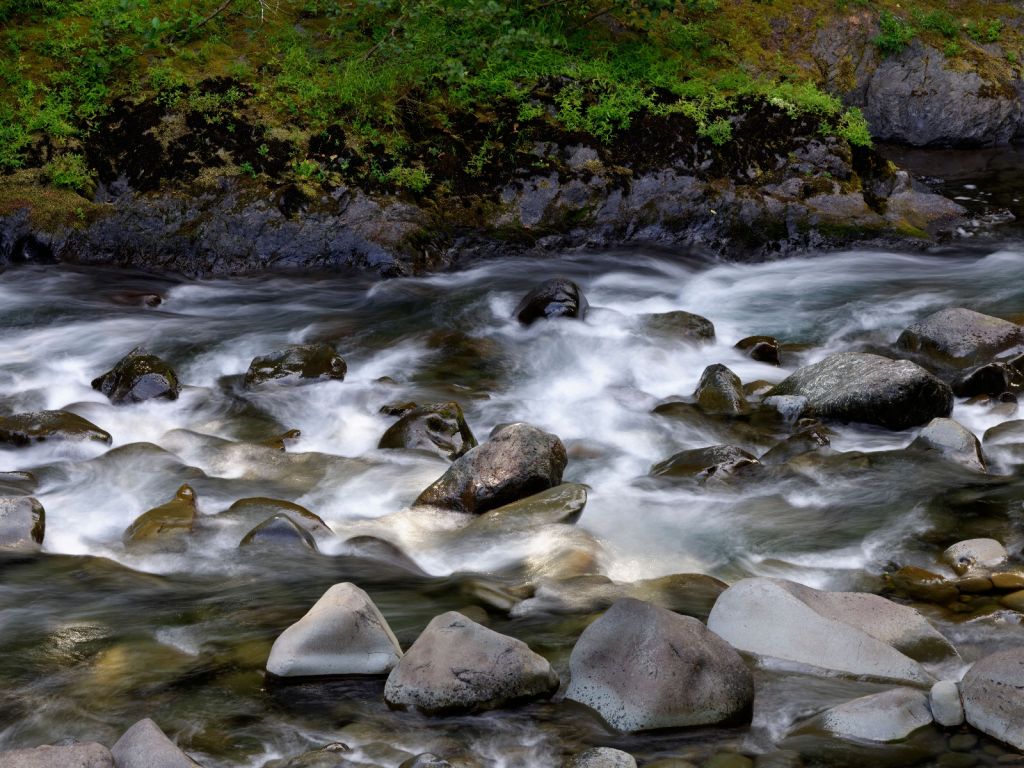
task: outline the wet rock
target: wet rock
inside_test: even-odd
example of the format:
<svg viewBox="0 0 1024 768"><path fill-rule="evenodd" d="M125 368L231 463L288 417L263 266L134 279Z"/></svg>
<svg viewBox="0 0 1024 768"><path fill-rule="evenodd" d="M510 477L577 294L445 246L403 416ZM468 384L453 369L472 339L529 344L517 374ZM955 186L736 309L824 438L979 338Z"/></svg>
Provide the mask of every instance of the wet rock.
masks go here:
<svg viewBox="0 0 1024 768"><path fill-rule="evenodd" d="M856 422L879 425L891 429L903 429L925 423L938 416L948 416L952 409L953 396L949 386L911 361L897 361L875 354L846 352L833 354L819 362L799 369L772 390L768 396L797 396L806 398L803 415L844 422Z"/></svg>
<svg viewBox="0 0 1024 768"><path fill-rule="evenodd" d="M19 497L0 497L0 550L37 550L43 542L45 530L45 513L42 505L36 498L21 496Z"/></svg>
<svg viewBox="0 0 1024 768"><path fill-rule="evenodd" d="M5 768L114 768L113 758L107 748L97 743L91 742L60 746L42 746L35 748L0 752L0 767Z"/></svg>
<svg viewBox="0 0 1024 768"><path fill-rule="evenodd" d="M147 718L136 723L124 733L111 749L116 768L197 768L199 764L192 760L173 743L152 720Z"/></svg>
<svg viewBox="0 0 1024 768"><path fill-rule="evenodd" d="M750 578L735 583L719 597L708 619L708 627L738 649L754 654L781 659L821 669L879 679L918 683L933 682L933 677L922 664L951 664L960 660L955 650L917 611L872 594L825 592L780 579Z"/></svg>
<svg viewBox="0 0 1024 768"><path fill-rule="evenodd" d="M515 316L523 325L530 325L538 320L560 317L584 319L589 305L580 288L569 279L557 278L543 282L531 290L519 303L514 311Z"/></svg>
<svg viewBox="0 0 1024 768"><path fill-rule="evenodd" d="M467 531L475 533L488 534L506 533L511 531L534 529L540 526L559 524L573 524L579 519L586 505L588 496L586 486L573 483L564 483L549 489L484 513L473 519L467 527Z"/></svg>
<svg viewBox="0 0 1024 768"><path fill-rule="evenodd" d="M653 466L650 471L651 476L666 477L688 477L703 478L718 474L731 474L759 463L757 458L738 446L724 445L717 445L682 451Z"/></svg>
<svg viewBox="0 0 1024 768"><path fill-rule="evenodd" d="M144 544L163 546L181 544L180 540L193 532L198 516L194 489L187 485L182 485L176 493L175 499L142 514L127 528L122 538L125 546L130 547Z"/></svg>
<svg viewBox="0 0 1024 768"><path fill-rule="evenodd" d="M754 763L755 768L804 768L804 763L802 758L798 752L787 750L777 750L772 752L768 752L757 756Z"/></svg>
<svg viewBox="0 0 1024 768"><path fill-rule="evenodd" d="M422 753L403 762L398 768L453 768L452 764L432 753Z"/></svg>
<svg viewBox="0 0 1024 768"><path fill-rule="evenodd" d="M637 768L637 763L631 754L616 749L605 747L592 748L573 756L564 764L564 768Z"/></svg>
<svg viewBox="0 0 1024 768"><path fill-rule="evenodd" d="M991 574L990 578L995 588L1000 589L1013 589L1015 590L1024 589L1024 571L1015 570L1013 571L1005 571Z"/></svg>
<svg viewBox="0 0 1024 768"><path fill-rule="evenodd" d="M963 308L948 308L937 312L905 329L897 339L897 347L908 352L922 355L938 364L955 368L963 368L988 362L995 356L1024 344L1024 329L1011 322Z"/></svg>
<svg viewBox="0 0 1024 768"><path fill-rule="evenodd" d="M289 501L262 497L250 497L237 500L226 510L217 515L218 519L236 519L251 527L273 516L284 515L314 536L321 539L333 536L333 531L320 517L304 507Z"/></svg>
<svg viewBox="0 0 1024 768"><path fill-rule="evenodd" d="M311 609L297 622L288 627L274 642L267 664L267 673L280 677L300 677L338 675L379 675L388 673L402 657L402 651L386 620L366 593L352 583L341 583L330 587Z"/></svg>
<svg viewBox="0 0 1024 768"><path fill-rule="evenodd" d="M754 760L744 755L739 754L735 752L719 752L704 764L703 768L754 768Z"/></svg>
<svg viewBox="0 0 1024 768"><path fill-rule="evenodd" d="M1024 713L1024 649L1016 648L995 653L976 662L965 675L960 686L966 721L980 731L1019 750L1024 750L1024 731L1021 727Z"/></svg>
<svg viewBox="0 0 1024 768"><path fill-rule="evenodd" d="M311 534L286 514L277 514L262 522L246 534L240 542L239 547L271 552L304 551L318 552L318 548L315 540Z"/></svg>
<svg viewBox="0 0 1024 768"><path fill-rule="evenodd" d="M934 720L940 725L946 727L955 727L961 725L965 718L964 711L957 683L951 680L943 680L934 684L930 690L929 697L929 704Z"/></svg>
<svg viewBox="0 0 1024 768"><path fill-rule="evenodd" d="M758 461L767 466L776 466L784 464L799 456L829 448L831 443L830 432L824 425L816 422L800 429L794 434L778 443L762 455Z"/></svg>
<svg viewBox="0 0 1024 768"><path fill-rule="evenodd" d="M342 543L343 552L350 555L396 566L403 570L420 575L426 574L403 550L391 542L375 536L363 535L349 538Z"/></svg>
<svg viewBox="0 0 1024 768"><path fill-rule="evenodd" d="M244 383L246 387L253 387L272 380L288 383L301 384L332 380L343 381L347 371L347 365L343 358L328 344L289 345L265 356L254 358L245 374Z"/></svg>
<svg viewBox="0 0 1024 768"><path fill-rule="evenodd" d="M1019 390L1024 382L1024 377L1016 365L999 362L993 362L975 368L961 374L954 379L951 386L955 396L968 398L983 395L997 397L1012 390Z"/></svg>
<svg viewBox="0 0 1024 768"><path fill-rule="evenodd" d="M0 494L13 496L20 495L28 495L32 493L37 489L39 484L37 478L31 472L19 471L11 472L0 472Z"/></svg>
<svg viewBox="0 0 1024 768"><path fill-rule="evenodd" d="M95 441L108 445L112 442L110 434L94 424L71 412L58 410L29 412L0 417L0 443L20 447L43 441L65 441L74 442Z"/></svg>
<svg viewBox="0 0 1024 768"><path fill-rule="evenodd" d="M478 515L559 485L567 460L565 449L558 437L527 424L517 423L502 428L487 442L471 450L455 461L447 471L415 500L414 506L429 505Z"/></svg>
<svg viewBox="0 0 1024 768"><path fill-rule="evenodd" d="M460 712L472 712L505 707L530 700L550 697L559 688L558 676L545 659L530 650L525 643L490 630L455 612L447 612L431 621L388 677L383 696L390 707L401 710L414 709L426 714L437 715Z"/></svg>
<svg viewBox="0 0 1024 768"><path fill-rule="evenodd" d="M1008 554L1004 546L995 539L985 538L960 541L946 549L942 555L942 561L950 565L958 575L963 575L975 568L994 568L1007 562Z"/></svg>
<svg viewBox="0 0 1024 768"><path fill-rule="evenodd" d="M91 383L92 388L101 392L114 404L134 403L157 398L177 400L180 389L179 382L176 374L169 364L141 347L136 347L114 365L112 369L95 379Z"/></svg>
<svg viewBox="0 0 1024 768"><path fill-rule="evenodd" d="M296 757L269 761L263 765L263 768L346 768L356 765L345 760L345 755L351 753L350 746L340 742L334 742L321 748L304 753Z"/></svg>
<svg viewBox="0 0 1024 768"><path fill-rule="evenodd" d="M715 337L715 329L713 323L706 318L699 315L683 311L673 311L662 313L650 314L642 316L644 330L651 334L695 344L702 344L714 342Z"/></svg>
<svg viewBox="0 0 1024 768"><path fill-rule="evenodd" d="M582 633L570 656L571 681L565 696L596 710L609 725L621 732L717 723L738 718L750 709L754 696L753 677L736 651L698 621L637 600L627 598L618 601Z"/></svg>
<svg viewBox="0 0 1024 768"><path fill-rule="evenodd" d="M386 416L401 417L418 407L416 402L408 401L403 403L390 403L380 406L379 413Z"/></svg>
<svg viewBox="0 0 1024 768"><path fill-rule="evenodd" d="M960 596L957 586L942 576L915 566L904 566L887 578L895 591L916 599L943 604L956 600Z"/></svg>
<svg viewBox="0 0 1024 768"><path fill-rule="evenodd" d="M876 694L865 696L829 709L819 717L820 723L825 730L842 738L881 742L902 741L916 730L931 724L933 720L928 701L928 695L921 691L909 688L898 688Z"/></svg>
<svg viewBox="0 0 1024 768"><path fill-rule="evenodd" d="M736 343L735 347L743 351L753 360L776 366L781 365L780 342L773 336L754 335L743 339Z"/></svg>
<svg viewBox="0 0 1024 768"><path fill-rule="evenodd" d="M985 472L987 468L981 444L975 435L959 423L949 418L939 417L931 420L920 432L910 445L909 449L935 451L955 462L975 471Z"/></svg>
<svg viewBox="0 0 1024 768"><path fill-rule="evenodd" d="M730 415L739 415L748 411L749 407L744 395L741 381L738 376L727 367L720 364L715 364L705 368L694 393L694 397L698 406L707 413Z"/></svg>
<svg viewBox="0 0 1024 768"><path fill-rule="evenodd" d="M457 459L478 444L466 421L461 407L455 402L446 402L415 407L402 415L400 419L385 432L377 447L381 449L404 449L425 450L451 460Z"/></svg>

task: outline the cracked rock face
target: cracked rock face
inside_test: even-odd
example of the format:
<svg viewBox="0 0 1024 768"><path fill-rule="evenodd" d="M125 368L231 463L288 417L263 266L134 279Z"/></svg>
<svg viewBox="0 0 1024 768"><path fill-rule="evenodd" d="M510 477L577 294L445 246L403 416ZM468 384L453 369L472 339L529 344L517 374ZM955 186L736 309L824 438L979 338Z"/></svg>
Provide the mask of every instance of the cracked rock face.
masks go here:
<svg viewBox="0 0 1024 768"><path fill-rule="evenodd" d="M501 708L535 699L549 697L558 689L559 678L547 660L535 653L523 642L488 629L457 612L448 612L433 619L387 678L384 695L389 707L402 710L413 709L431 715L470 712Z"/></svg>

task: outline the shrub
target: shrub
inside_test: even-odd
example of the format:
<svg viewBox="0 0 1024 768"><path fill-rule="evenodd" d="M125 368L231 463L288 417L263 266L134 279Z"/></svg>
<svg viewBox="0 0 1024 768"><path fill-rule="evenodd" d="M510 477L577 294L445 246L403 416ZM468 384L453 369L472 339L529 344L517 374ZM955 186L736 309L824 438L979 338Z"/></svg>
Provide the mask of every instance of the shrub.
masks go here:
<svg viewBox="0 0 1024 768"><path fill-rule="evenodd" d="M915 37L915 30L907 21L885 10L879 18L880 32L872 41L881 52L887 55L893 55L902 51Z"/></svg>
<svg viewBox="0 0 1024 768"><path fill-rule="evenodd" d="M92 172L88 167L84 156L76 153L67 153L56 156L44 166L43 171L49 182L58 187L68 188L80 193L89 190L93 184Z"/></svg>

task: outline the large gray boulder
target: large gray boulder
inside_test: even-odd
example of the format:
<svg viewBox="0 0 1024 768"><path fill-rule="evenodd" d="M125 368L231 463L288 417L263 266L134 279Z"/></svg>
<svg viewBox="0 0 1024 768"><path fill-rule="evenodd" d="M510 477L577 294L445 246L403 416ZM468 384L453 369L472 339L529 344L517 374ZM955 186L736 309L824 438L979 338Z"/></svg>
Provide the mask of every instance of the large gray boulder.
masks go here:
<svg viewBox="0 0 1024 768"><path fill-rule="evenodd" d="M100 744L89 742L63 746L42 746L35 748L0 752L0 768L113 768L114 764L110 751Z"/></svg>
<svg viewBox="0 0 1024 768"><path fill-rule="evenodd" d="M953 395L950 387L913 362L902 360L898 361L874 354L847 352L833 354L821 361L799 369L767 393L766 397L795 396L806 398L802 415L844 422L855 422L879 425L891 429L902 429L923 424L938 416L949 416L953 405Z"/></svg>
<svg viewBox="0 0 1024 768"><path fill-rule="evenodd" d="M901 741L918 729L933 723L928 696L924 691L902 687L862 697L831 708L817 718L825 730L841 738L880 742Z"/></svg>
<svg viewBox="0 0 1024 768"><path fill-rule="evenodd" d="M976 662L962 679L960 688L967 722L982 732L1019 750L1024 750L1024 648L1015 648L995 653Z"/></svg>
<svg viewBox="0 0 1024 768"><path fill-rule="evenodd" d="M43 543L45 530L45 513L42 504L35 498L22 496L20 497L0 497L0 549L35 550Z"/></svg>
<svg viewBox="0 0 1024 768"><path fill-rule="evenodd" d="M136 347L114 365L111 370L94 379L91 383L92 388L102 392L113 404L128 404L158 398L173 400L178 398L180 387L177 375L168 363L140 347Z"/></svg>
<svg viewBox="0 0 1024 768"><path fill-rule="evenodd" d="M408 411L384 433L377 447L383 449L408 449L428 451L454 461L478 444L465 419L461 406L455 401L414 407Z"/></svg>
<svg viewBox="0 0 1024 768"><path fill-rule="evenodd" d="M27 412L0 417L0 444L21 447L44 441L57 441L76 442L95 441L109 446L112 441L111 435L96 425L71 412L58 410Z"/></svg>
<svg viewBox="0 0 1024 768"><path fill-rule="evenodd" d="M565 697L595 709L612 728L627 732L717 723L737 718L750 710L754 696L753 677L737 652L699 621L632 598L625 598L618 601L582 633L570 656L571 681Z"/></svg>
<svg viewBox="0 0 1024 768"><path fill-rule="evenodd" d="M299 621L287 628L273 644L267 664L268 673L280 677L297 677L342 675L387 674L403 655L400 646L383 615L365 592L350 582L332 585Z"/></svg>
<svg viewBox="0 0 1024 768"><path fill-rule="evenodd" d="M824 592L785 580L758 577L742 580L733 585L720 596L709 616L708 627L738 649L761 656L780 659L824 670L877 679L921 684L934 682L934 677L922 664L949 665L959 662L959 656L950 643L918 612L875 595L864 593Z"/></svg>
<svg viewBox="0 0 1024 768"><path fill-rule="evenodd" d="M922 355L940 365L960 369L989 362L996 355L1020 347L1024 342L1024 328L1014 323L964 308L948 308L939 311L910 326L902 332L897 341L897 347L908 352Z"/></svg>
<svg viewBox="0 0 1024 768"><path fill-rule="evenodd" d="M559 437L524 423L515 423L502 428L487 442L469 451L454 462L448 470L416 499L413 506L428 505L474 514L478 514L512 503L560 484L567 461L565 448Z"/></svg>
<svg viewBox="0 0 1024 768"><path fill-rule="evenodd" d="M202 768L190 758L175 745L151 719L147 718L136 723L124 733L111 749L116 768Z"/></svg>
<svg viewBox="0 0 1024 768"><path fill-rule="evenodd" d="M530 700L549 697L559 688L558 676L546 659L535 653L523 642L488 629L459 613L448 612L433 619L390 674L384 690L385 701L393 708L403 710L414 709L430 715L479 711L505 707Z"/></svg>

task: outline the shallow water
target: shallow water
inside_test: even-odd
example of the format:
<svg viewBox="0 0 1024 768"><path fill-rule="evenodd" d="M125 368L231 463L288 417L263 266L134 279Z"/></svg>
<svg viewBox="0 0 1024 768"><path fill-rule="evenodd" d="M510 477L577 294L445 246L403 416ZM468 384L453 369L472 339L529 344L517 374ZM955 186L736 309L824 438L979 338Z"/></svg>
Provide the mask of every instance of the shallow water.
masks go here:
<svg viewBox="0 0 1024 768"><path fill-rule="evenodd" d="M148 714L209 765L254 765L338 739L363 749L370 764L398 765L373 744L384 741L411 752L447 744L497 766L556 766L564 752L582 744L615 744L641 755L704 755L725 745L759 751L807 711L808 701L793 701L786 676L766 682L768 708L758 707L753 727L626 738L613 735L587 713L558 702L444 722L386 711L377 684L265 689L261 673L271 641L332 583L351 579L369 591L407 647L432 615L474 604L489 610L491 626L526 640L567 676L567 656L584 620L550 615L505 616L483 593L507 588L511 577L555 571L568 552L595 547L601 571L619 582L692 571L731 581L746 575L784 576L818 588L880 590L880 576L892 563L930 566L946 545L971 535L994 535L1016 554L1022 546L1017 465L1010 454L991 453L995 477L982 479L951 464L894 452L908 445L916 432L835 426L833 449L872 452L870 466L844 466L755 483L700 486L657 482L646 476L651 465L682 449L732 441L760 454L786 435L786 425L759 427L652 413L654 405L691 394L705 366L724 362L745 381L779 381L795 368L839 350L887 351L907 324L945 306L964 306L1019 321L1024 319L1024 243L929 255L855 251L741 266L686 255L629 251L490 263L458 273L380 282L338 275L190 281L96 270L17 267L0 276L0 412L68 408L112 433L113 447L52 445L0 451L0 469L33 471L46 515L45 557L0 559L0 748L31 746L73 736L111 743L130 723ZM383 403L459 400L479 440L504 421L527 421L561 436L571 457L564 479L589 485L589 502L579 524L489 537L463 535L460 516L402 511L447 465L433 456L375 448L392 419L378 413ZM240 534L216 515L250 495L292 500L319 514L339 535L310 557L252 558L237 550ZM331 341L349 364L346 381L245 390L240 380L252 358L289 342ZM139 343L171 362L186 385L179 400L115 407L90 387L90 381ZM120 535L139 514L170 499L184 481L196 489L204 524L187 552L158 554L126 553ZM582 286L592 306L586 322L551 321L524 328L510 318L517 300L534 284L553 275L570 277ZM1024 643L1018 613L991 611L957 623L933 616L968 659L997 646ZM704 315L716 324L717 342L700 348L647 333L642 315L679 309ZM423 572L419 574L354 557L343 541L360 533L380 536L398 545ZM752 361L732 346L752 333L778 336L786 344L782 369ZM957 402L953 416L977 434L1018 415L986 405ZM873 687L819 683L813 701L843 700ZM284 453L258 444L291 429L302 430ZM144 292L164 297L156 308L135 301Z"/></svg>

